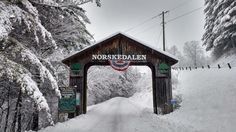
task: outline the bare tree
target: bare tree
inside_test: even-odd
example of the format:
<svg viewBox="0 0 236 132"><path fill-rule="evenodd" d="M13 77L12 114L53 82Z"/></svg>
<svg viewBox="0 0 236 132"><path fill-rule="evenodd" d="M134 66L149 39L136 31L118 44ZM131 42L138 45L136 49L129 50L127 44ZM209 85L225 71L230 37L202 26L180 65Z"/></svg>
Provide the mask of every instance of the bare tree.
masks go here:
<svg viewBox="0 0 236 132"><path fill-rule="evenodd" d="M184 44L183 51L186 58L187 64L197 67L197 66L202 64L204 63L203 61L204 59L202 58L205 58L204 54L203 49L200 45L198 41L191 41L187 42Z"/></svg>
<svg viewBox="0 0 236 132"><path fill-rule="evenodd" d="M185 59L182 54L179 50L177 46L175 45L173 45L173 46L167 49L167 52L173 55L178 59L178 63L175 65L180 66L184 66L185 64Z"/></svg>

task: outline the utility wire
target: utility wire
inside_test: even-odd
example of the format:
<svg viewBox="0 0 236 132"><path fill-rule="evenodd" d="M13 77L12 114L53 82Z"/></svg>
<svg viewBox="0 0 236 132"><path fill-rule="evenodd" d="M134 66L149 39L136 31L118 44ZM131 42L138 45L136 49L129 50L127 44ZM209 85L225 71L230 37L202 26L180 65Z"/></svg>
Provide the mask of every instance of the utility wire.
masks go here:
<svg viewBox="0 0 236 132"><path fill-rule="evenodd" d="M188 12L185 13L181 15L171 19L166 22L167 23L171 22L175 20L183 17L187 15L192 14L192 13L197 11L201 9L202 8L204 7L200 7L198 8L197 8Z"/></svg>
<svg viewBox="0 0 236 132"><path fill-rule="evenodd" d="M204 7L201 7L197 8L188 12L185 13L181 15L171 19L166 22L167 23L171 22L178 19L190 14L191 14L203 8ZM135 35L138 34L139 34L146 31L150 29L153 29L151 28L157 25L151 25L153 26L148 26L150 27L146 28L143 30L135 34ZM143 23L137 24L140 25L144 24L145 21L145 23L149 20L144 21ZM154 16L156 17L160 15L159 13L158 15ZM130 28L132 30L136 27L134 26L132 29ZM153 18L154 20L154 17Z"/></svg>
<svg viewBox="0 0 236 132"><path fill-rule="evenodd" d="M154 29L152 28L158 25L156 23L152 25L150 26L149 26L143 30L134 34L135 35L145 32L151 29Z"/></svg>
<svg viewBox="0 0 236 132"><path fill-rule="evenodd" d="M158 36L158 40L157 43L159 46L159 42L162 34L161 35L162 31L161 29Z"/></svg>
<svg viewBox="0 0 236 132"><path fill-rule="evenodd" d="M147 31L151 29L154 29L152 28L156 26L156 24L155 24L153 25L152 25L148 27L143 30L141 30L141 31L134 34L135 35L146 32Z"/></svg>
<svg viewBox="0 0 236 132"><path fill-rule="evenodd" d="M160 16L158 15L160 14L156 15L148 19L147 19L140 23L124 31L124 32L128 32L136 28L137 27L142 25Z"/></svg>
<svg viewBox="0 0 236 132"><path fill-rule="evenodd" d="M133 30L139 26L140 26L160 16L159 15L158 13L157 15L155 15L143 21L138 24L133 26L134 27L131 27L123 32L125 32L125 33L130 31ZM177 9L190 2L194 0L186 0L186 1L170 9L169 11L172 11Z"/></svg>
<svg viewBox="0 0 236 132"><path fill-rule="evenodd" d="M187 4L192 1L194 0L187 0L174 7L168 10L171 11L175 10Z"/></svg>

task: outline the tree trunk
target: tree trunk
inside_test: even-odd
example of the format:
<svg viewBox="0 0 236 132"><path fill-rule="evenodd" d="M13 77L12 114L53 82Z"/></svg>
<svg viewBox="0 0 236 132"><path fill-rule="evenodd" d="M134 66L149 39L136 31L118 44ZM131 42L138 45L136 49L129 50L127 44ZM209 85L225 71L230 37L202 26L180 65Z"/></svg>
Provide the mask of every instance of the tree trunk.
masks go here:
<svg viewBox="0 0 236 132"><path fill-rule="evenodd" d="M39 112L38 112L36 104L35 104L34 108L35 106L35 110L33 114L33 119L32 130L37 131L38 131L38 124L39 116Z"/></svg>
<svg viewBox="0 0 236 132"><path fill-rule="evenodd" d="M1 111L0 118L0 123L1 123L3 118L2 117L4 113L5 110L1 107L3 106L0 106L1 108L0 107ZM3 102L4 102L5 102L5 98L3 98ZM1 128L4 126L0 126L0 131L1 129ZM3 103L0 105L5 104Z"/></svg>
<svg viewBox="0 0 236 132"><path fill-rule="evenodd" d="M14 132L15 132L16 129L15 128L17 120L18 111L18 107L20 102L21 95L21 91L20 89L18 96L15 108L15 112L13 120L12 127L11 131ZM18 121L18 123L19 123L19 122Z"/></svg>
<svg viewBox="0 0 236 132"><path fill-rule="evenodd" d="M8 101L7 99L8 105L7 110L6 119L4 131L5 132L7 131L8 124L8 120L10 111L10 86L8 89Z"/></svg>
<svg viewBox="0 0 236 132"><path fill-rule="evenodd" d="M18 115L18 123L17 132L21 132L21 113L22 101L22 97L21 93L22 94L20 90L20 95L19 98L20 96L19 101Z"/></svg>

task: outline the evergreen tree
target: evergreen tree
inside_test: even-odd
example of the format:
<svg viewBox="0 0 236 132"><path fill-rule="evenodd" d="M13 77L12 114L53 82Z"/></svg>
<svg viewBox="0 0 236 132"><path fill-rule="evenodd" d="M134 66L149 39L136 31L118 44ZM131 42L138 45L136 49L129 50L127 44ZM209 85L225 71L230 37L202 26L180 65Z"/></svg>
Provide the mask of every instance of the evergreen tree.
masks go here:
<svg viewBox="0 0 236 132"><path fill-rule="evenodd" d="M218 58L229 51L236 48L236 1L234 0L205 0L205 10L204 10L206 15L205 32L203 36L203 45L206 45L206 51L211 50L214 52L212 52L214 56L216 59Z"/></svg>
<svg viewBox="0 0 236 132"><path fill-rule="evenodd" d="M83 10L79 5L92 1L90 0L11 0L1 0L0 3L0 85L0 90L1 94L0 103L0 129L7 131L24 131L34 128L35 130L41 127L54 124L52 113L57 117L56 111L52 111L52 105L49 103L52 99L60 97L60 93L58 89L58 79L56 70L51 64L49 56L51 56L56 52L60 51L69 53L72 50L78 50L89 44L92 39L92 37L86 29L85 23L90 23ZM96 4L100 7L100 1L96 0ZM39 122L39 126L34 124Z"/></svg>

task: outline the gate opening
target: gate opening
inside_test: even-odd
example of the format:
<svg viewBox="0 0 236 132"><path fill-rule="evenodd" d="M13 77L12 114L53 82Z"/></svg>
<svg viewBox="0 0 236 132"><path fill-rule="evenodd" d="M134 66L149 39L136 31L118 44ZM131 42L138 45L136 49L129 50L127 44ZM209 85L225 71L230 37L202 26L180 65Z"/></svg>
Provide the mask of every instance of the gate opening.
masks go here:
<svg viewBox="0 0 236 132"><path fill-rule="evenodd" d="M131 100L137 100L137 103L145 103L142 105L148 106L153 109L153 90L152 73L151 69L147 66L131 66L124 71L121 71L115 70L110 66L92 66L88 69L87 74L87 79L86 83L87 89L87 107L91 105L98 104L115 97L120 97L131 98Z"/></svg>

